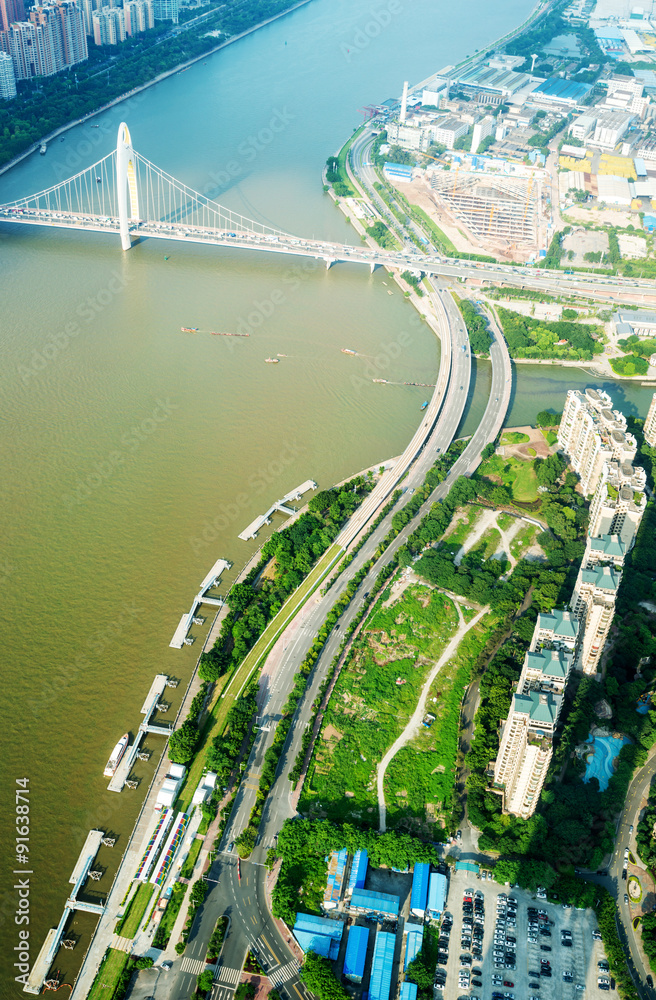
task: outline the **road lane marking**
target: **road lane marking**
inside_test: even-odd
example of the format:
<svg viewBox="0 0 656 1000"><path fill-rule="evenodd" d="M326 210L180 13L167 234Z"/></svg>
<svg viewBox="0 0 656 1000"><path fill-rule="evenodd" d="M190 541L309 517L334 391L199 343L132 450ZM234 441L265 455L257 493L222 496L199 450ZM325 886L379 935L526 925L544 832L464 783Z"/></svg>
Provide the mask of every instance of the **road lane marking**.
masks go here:
<svg viewBox="0 0 656 1000"><path fill-rule="evenodd" d="M292 983L292 987L297 994L299 996L300 1000L304 1000L303 996L294 983L293 985Z"/></svg>
<svg viewBox="0 0 656 1000"><path fill-rule="evenodd" d="M273 949L266 938L261 934L261 939L264 943L277 964L280 964L280 961L277 956Z"/></svg>

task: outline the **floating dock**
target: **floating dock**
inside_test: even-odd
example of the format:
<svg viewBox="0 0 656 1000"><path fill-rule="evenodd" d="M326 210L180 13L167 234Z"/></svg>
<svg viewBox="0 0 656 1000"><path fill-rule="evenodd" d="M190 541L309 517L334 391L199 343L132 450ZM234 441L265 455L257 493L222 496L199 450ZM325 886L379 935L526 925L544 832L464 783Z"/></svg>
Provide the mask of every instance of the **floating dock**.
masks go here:
<svg viewBox="0 0 656 1000"><path fill-rule="evenodd" d="M292 515L297 512L292 508L286 506L287 502L291 500L300 501L304 493L317 489L317 483L311 480L308 480L292 491L291 491L282 498L274 503L265 514L258 517L242 532L237 536L242 540L246 541L255 538L258 532L263 526L271 523L271 516L276 511L290 515Z"/></svg>
<svg viewBox="0 0 656 1000"><path fill-rule="evenodd" d="M219 579L223 571L230 568L232 564L226 560L218 559L201 583L199 592L193 600L190 611L182 616L179 623L169 644L171 648L181 648L194 640L187 640L187 635L199 606L204 603L217 607L223 606L224 602L221 598L211 598L206 596L205 592L218 584Z"/></svg>
<svg viewBox="0 0 656 1000"><path fill-rule="evenodd" d="M154 679L148 694L140 710L140 713L149 717L152 713L154 705L159 701L167 685L168 675L162 674L158 674Z"/></svg>
<svg viewBox="0 0 656 1000"><path fill-rule="evenodd" d="M32 994L39 994L48 972L52 964L58 946L61 933L60 928L51 928L48 932L46 938L29 974L27 983L23 987L24 992ZM69 911L65 909L65 914L67 917Z"/></svg>
<svg viewBox="0 0 656 1000"><path fill-rule="evenodd" d="M97 854L102 841L105 835L103 831L93 829L90 831L69 880L70 883L76 885L83 874L86 874Z"/></svg>

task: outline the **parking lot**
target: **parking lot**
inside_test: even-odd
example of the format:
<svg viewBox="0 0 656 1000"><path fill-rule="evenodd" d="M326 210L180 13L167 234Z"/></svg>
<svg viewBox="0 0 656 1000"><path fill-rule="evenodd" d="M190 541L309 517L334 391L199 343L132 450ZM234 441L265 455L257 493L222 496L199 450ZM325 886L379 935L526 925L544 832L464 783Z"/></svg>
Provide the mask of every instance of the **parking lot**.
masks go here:
<svg viewBox="0 0 656 1000"><path fill-rule="evenodd" d="M467 872L452 873L443 923L452 919L450 932L441 936L441 943L448 946L447 963L438 965L438 977L446 971L446 980L435 995L446 1000L468 999L501 1000L501 996L515 1000L577 1000L589 997L600 998L618 996L615 990L604 991L598 987L598 977L607 975L597 964L605 959L602 942L593 938L598 929L593 911L567 908L522 889L499 885L489 879L485 880ZM473 890L471 903L466 901L463 909L463 895L467 889ZM461 978L461 971L470 975Z"/></svg>

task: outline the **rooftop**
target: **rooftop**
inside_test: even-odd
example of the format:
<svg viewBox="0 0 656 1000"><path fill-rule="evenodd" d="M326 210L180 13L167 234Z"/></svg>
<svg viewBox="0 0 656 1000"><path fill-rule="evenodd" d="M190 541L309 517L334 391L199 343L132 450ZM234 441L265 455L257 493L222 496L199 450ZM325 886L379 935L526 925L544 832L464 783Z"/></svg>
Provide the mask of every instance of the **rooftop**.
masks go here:
<svg viewBox="0 0 656 1000"><path fill-rule="evenodd" d="M531 691L526 694L514 694L513 699L513 711L529 716L531 723L541 723L555 726L559 714L562 696L538 691Z"/></svg>
<svg viewBox="0 0 656 1000"><path fill-rule="evenodd" d="M558 650L549 649L533 652L529 651L526 655L526 665L529 670L539 670L544 676L553 677L566 678L569 672L571 666L572 658L571 654Z"/></svg>
<svg viewBox="0 0 656 1000"><path fill-rule="evenodd" d="M591 586L597 589L616 592L621 581L621 574L618 574L612 567L601 567L587 568L581 570L581 581L583 585Z"/></svg>

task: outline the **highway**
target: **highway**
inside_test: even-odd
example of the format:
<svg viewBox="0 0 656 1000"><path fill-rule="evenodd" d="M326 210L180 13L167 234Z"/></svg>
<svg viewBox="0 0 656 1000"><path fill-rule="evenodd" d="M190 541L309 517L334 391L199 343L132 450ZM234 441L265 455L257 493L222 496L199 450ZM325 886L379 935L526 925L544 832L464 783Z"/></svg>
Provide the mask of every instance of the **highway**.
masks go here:
<svg viewBox="0 0 656 1000"><path fill-rule="evenodd" d="M171 976L176 976L170 997L187 998L193 985L218 915L226 912L231 921L217 971L213 1000L229 1000L248 950L253 948L277 989L282 985L292 1000L308 996L298 974L298 965L286 940L271 917L266 901L266 856L285 820L294 814L288 774L295 762L305 728L314 716L313 703L340 644L342 633L361 607L363 595L372 590L377 575L392 558L433 502L444 499L457 476L471 474L479 464L481 449L497 436L505 417L512 389L511 363L505 344L497 338L490 349L493 371L489 401L481 423L444 483L439 485L413 521L396 538L366 576L316 662L297 710L279 763L277 777L264 806L257 844L249 860L241 863L241 880L238 875L237 856L227 850L246 825L254 801L263 756L273 740L274 730L296 673L326 616L355 573L368 561L390 528L391 512L378 526L325 597L315 593L283 635L265 663L260 690L260 726L219 851L208 874L210 890L182 960L177 960ZM471 365L466 333L452 299L444 296L443 303L452 320L453 354L452 376L444 406L427 443L404 481L410 490L420 485L437 455L450 445L464 412Z"/></svg>

